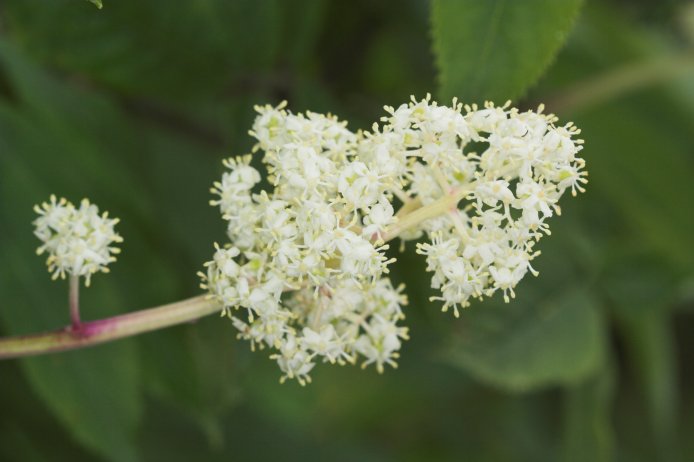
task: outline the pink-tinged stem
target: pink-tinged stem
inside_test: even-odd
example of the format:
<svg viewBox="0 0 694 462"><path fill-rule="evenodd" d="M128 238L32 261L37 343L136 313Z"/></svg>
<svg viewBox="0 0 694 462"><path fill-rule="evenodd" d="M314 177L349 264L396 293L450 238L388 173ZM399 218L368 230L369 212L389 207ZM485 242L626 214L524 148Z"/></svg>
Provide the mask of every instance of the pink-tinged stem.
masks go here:
<svg viewBox="0 0 694 462"><path fill-rule="evenodd" d="M178 302L100 320L80 323L77 328L72 325L59 330L29 335L0 338L0 359L5 359L43 354L87 347L171 326L196 320L202 317L221 311L221 307L214 301L203 295Z"/></svg>
<svg viewBox="0 0 694 462"><path fill-rule="evenodd" d="M71 275L69 279L69 300L70 314L72 325L73 330L77 331L80 327L81 323L80 319L79 302L79 276Z"/></svg>

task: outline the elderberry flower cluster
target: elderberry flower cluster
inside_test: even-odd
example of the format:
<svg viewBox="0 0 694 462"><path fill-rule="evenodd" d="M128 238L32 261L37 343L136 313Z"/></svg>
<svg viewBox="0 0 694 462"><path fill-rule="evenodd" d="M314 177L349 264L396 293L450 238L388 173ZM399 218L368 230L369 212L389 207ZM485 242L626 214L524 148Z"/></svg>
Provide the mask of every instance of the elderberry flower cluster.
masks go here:
<svg viewBox="0 0 694 462"><path fill-rule="evenodd" d="M85 276L85 284L89 286L92 274L99 272L109 272L108 265L117 259L113 256L121 251L112 245L122 242L122 238L114 231L114 227L120 220L108 218L108 211L99 216L98 207L84 198L78 208L62 197L59 201L55 196L51 196L49 201L33 208L39 216L34 222L35 234L43 243L37 250L37 254L49 253L46 263L53 279L64 278L66 274L77 276Z"/></svg>
<svg viewBox="0 0 694 462"><path fill-rule="evenodd" d="M411 197L425 206L441 201L448 205L447 197L464 198L462 204L453 206L437 217L422 223L421 228L429 236L429 242L417 244L417 251L427 257L427 271L433 272L432 287L442 290L441 295L433 299L443 301L443 312L451 306L458 317L458 307L468 307L470 298L482 298L501 290L506 301L515 296L514 288L527 272L536 273L529 262L540 253L533 248L543 234L551 234L546 219L561 212L557 202L568 188L575 196L585 182L584 160L578 157L583 141L572 137L581 132L571 124L555 127L556 116L542 114L543 106L536 111L520 112L507 104L499 108L488 102L483 108L464 106L455 102L452 108L438 106L427 99L401 106L397 109L389 108L382 134L404 142L394 150L404 150L408 158L416 158L412 167L403 173Z"/></svg>
<svg viewBox="0 0 694 462"><path fill-rule="evenodd" d="M220 207L231 243L217 249L202 276L204 287L224 308L243 338L250 341L253 348L269 347L283 374L282 379L295 378L302 384L311 379L309 373L317 362L354 363L358 358L382 371L385 364L395 366L402 340L407 339L407 329L400 325L406 298L388 277L388 266L396 260L385 255L389 241L399 236L403 242L427 236L427 242L417 244L417 251L427 257L427 270L433 272L432 287L440 289L444 310L468 306L470 298L482 298L500 290L506 299L526 272L534 272L529 262L539 253L532 248L542 235L550 233L545 219L560 211L557 202L565 190L582 191L584 161L577 156L583 142L572 137L580 132L573 125L555 126L556 117L542 113L486 104L482 109L453 102L452 107L439 106L428 97L396 108L386 107L387 115L369 131L352 132L334 116L313 113L293 114L282 105L257 107L258 114L250 134L258 141L253 151L261 153L269 189L260 189L262 174L251 164L252 154L227 159L221 181L214 184L212 205Z"/></svg>

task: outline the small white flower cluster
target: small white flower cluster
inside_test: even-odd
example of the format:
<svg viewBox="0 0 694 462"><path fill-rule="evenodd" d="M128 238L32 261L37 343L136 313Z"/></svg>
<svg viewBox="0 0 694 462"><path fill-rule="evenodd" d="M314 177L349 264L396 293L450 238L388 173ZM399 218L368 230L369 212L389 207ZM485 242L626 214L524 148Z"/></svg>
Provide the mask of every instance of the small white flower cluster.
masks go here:
<svg viewBox="0 0 694 462"><path fill-rule="evenodd" d="M536 111L519 112L516 108L496 107L488 102L483 109L465 106L466 114L462 114L463 106L454 101L453 108L440 107L427 100L400 106L397 110L390 108L383 132L401 132L409 156L414 155L423 162L409 172L410 189L423 204L429 204L447 195L467 199L462 208L457 205L436 218L423 223L422 227L430 237L430 242L416 245L418 252L427 256L427 270L433 272L432 287L441 289L441 296L432 298L443 302L443 312L452 306L455 316L459 315L458 307L470 306L469 299L490 296L498 290L502 291L506 301L515 296L514 288L527 272L538 274L529 263L540 252L532 250L543 234L551 234L545 219L560 211L557 201L569 187L575 196L586 182L583 159L577 157L584 141L571 138L581 132L570 123L564 126L555 126L556 116L542 114L543 106Z"/></svg>
<svg viewBox="0 0 694 462"><path fill-rule="evenodd" d="M385 245L370 238L393 222L393 209L386 193L391 179L355 157L359 138L334 117L311 113L294 115L284 108L257 107L259 114L251 133L258 141L256 148L263 151L273 191L252 192L262 176L250 165L251 155L225 160L227 171L212 190L219 198L210 203L219 207L228 224L229 246L217 249L213 260L208 263L203 285L216 297L229 313L230 307L246 308L246 317L233 317L234 324L254 346L276 348L274 356L286 378L297 378L302 384L310 379L308 374L318 359L334 363L354 363L359 354L365 358L364 364L375 363L380 371L386 363L393 365L402 340L407 337L406 329L396 325L403 317L401 306L407 301L385 276L390 260L384 255ZM293 291L283 299L283 292Z"/></svg>
<svg viewBox="0 0 694 462"><path fill-rule="evenodd" d="M250 155L225 160L228 170L211 191L219 197L211 203L218 206L228 223L228 234L232 244L224 248L218 248L213 260L207 264L204 284L226 309L241 307L246 308L246 316L232 318L241 336L261 348L267 346L278 350L273 354L286 378L297 378L302 384L310 379L308 373L319 359L333 363L354 363L359 355L364 357L364 365L374 363L380 371L385 363L394 365L402 339L407 338L407 330L396 323L403 318L401 307L406 301L399 288L394 288L385 275L391 262L384 254L385 245L371 239L394 220L393 209L387 194L390 178L356 158L358 137L334 117L311 113L294 115L284 109L268 107L257 108L259 114L251 132L257 139L274 188L272 192L252 192L262 176L250 164Z"/></svg>
<svg viewBox="0 0 694 462"><path fill-rule="evenodd" d="M333 363L354 363L359 355L382 371L384 364L394 365L407 330L399 326L406 297L387 279L388 267L394 260L385 256L386 242L398 236L404 241L428 234L430 242L418 245L418 252L427 255L428 271L433 271L432 286L440 290L444 309L468 306L470 297L488 296L500 289L506 297L528 270L535 254L533 246L543 233L550 233L544 219L559 211L557 200L567 188L581 191L584 182L583 161L577 157L582 141L571 139L578 131L571 124L556 128L553 115L486 105L482 110L453 102L453 108L439 106L428 97L396 108L386 107L387 116L369 132L351 132L335 116L312 113L293 114L283 107L256 107L259 114L250 133L258 141L253 152L261 151L272 191L260 190L261 174L251 164L251 154L225 160L226 172L212 190L228 227L229 244L218 248L204 275L202 284L230 315L242 338L261 348L270 346L285 378L295 378L304 384L318 359ZM472 146L483 148L481 153L473 152ZM231 311L243 308L241 316Z"/></svg>
<svg viewBox="0 0 694 462"><path fill-rule="evenodd" d="M123 242L122 238L114 231L114 227L120 220L108 218L108 211L99 216L98 207L84 198L78 208L63 198L58 201L55 196L51 196L49 201L33 208L39 216L34 222L35 234L43 243L37 250L38 255L48 252L47 264L54 280L67 274L78 276L85 276L85 284L89 286L92 274L99 272L108 272L108 264L117 260L113 255L121 251L112 244Z"/></svg>

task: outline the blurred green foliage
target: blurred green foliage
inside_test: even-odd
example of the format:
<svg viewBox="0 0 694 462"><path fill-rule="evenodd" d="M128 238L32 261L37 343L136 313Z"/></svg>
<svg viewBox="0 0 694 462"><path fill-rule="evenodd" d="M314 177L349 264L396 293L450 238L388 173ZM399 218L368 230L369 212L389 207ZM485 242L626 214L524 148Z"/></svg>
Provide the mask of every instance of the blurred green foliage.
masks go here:
<svg viewBox="0 0 694 462"><path fill-rule="evenodd" d="M7 0L0 4L0 299L0 334L11 335L53 328L67 323L66 286L49 280L32 235L32 206L54 192L76 201L85 195L122 220L123 253L110 276L99 276L83 295L84 316L91 319L186 298L198 292L195 274L225 231L217 211L207 205L209 185L221 174L223 157L249 151L253 105L287 99L294 110L330 111L349 121L352 128L367 128L384 106L429 93L470 103L511 98L523 108L546 102L548 109L582 128L591 182L586 195L563 201L563 215L552 220L553 235L541 242L540 277L523 280L511 305L496 299L472 305L457 321L432 304L423 262L409 250L400 255L392 277L408 284L411 341L404 346L400 367L381 375L348 367L319 367L310 386L278 385L278 371L263 353L251 354L226 320L213 318L88 350L0 363L0 460L281 460L668 461L694 460L694 376L688 366L694 358L694 77L693 6L681 1L532 1L527 4L500 0L470 1L335 2L311 0L106 1L102 10L83 0Z"/></svg>

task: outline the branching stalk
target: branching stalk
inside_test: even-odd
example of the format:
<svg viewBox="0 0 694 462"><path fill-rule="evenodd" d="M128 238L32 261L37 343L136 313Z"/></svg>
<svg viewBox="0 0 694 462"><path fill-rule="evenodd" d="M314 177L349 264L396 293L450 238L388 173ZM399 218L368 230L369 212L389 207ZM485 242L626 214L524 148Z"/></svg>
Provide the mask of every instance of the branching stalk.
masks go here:
<svg viewBox="0 0 694 462"><path fill-rule="evenodd" d="M382 237L383 241L387 242L397 237L402 233L417 226L427 220L444 214L457 207L458 202L471 192L469 189L454 190L449 194L442 197L430 204L419 208L400 217L398 221L386 231Z"/></svg>
<svg viewBox="0 0 694 462"><path fill-rule="evenodd" d="M216 301L204 295L173 303L95 321L81 322L79 311L79 277L70 277L70 303L71 325L59 330L41 333L0 338L0 359L5 359L44 354L87 347L175 325L193 321L211 314L221 312L222 308ZM384 243L394 239L402 233L419 225L427 220L449 212L469 193L469 189L455 190L430 204L409 210L400 216L398 221L381 237ZM413 201L405 206L409 208L419 204Z"/></svg>

